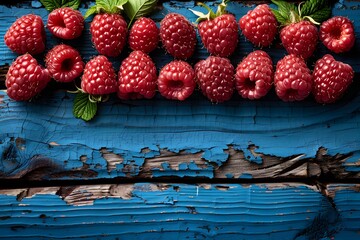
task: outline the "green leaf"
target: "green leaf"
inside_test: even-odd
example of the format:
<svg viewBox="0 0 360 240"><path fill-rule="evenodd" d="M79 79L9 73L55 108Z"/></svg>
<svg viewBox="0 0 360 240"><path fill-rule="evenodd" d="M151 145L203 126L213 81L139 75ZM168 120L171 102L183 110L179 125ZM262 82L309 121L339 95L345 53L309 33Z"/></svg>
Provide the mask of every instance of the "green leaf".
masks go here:
<svg viewBox="0 0 360 240"><path fill-rule="evenodd" d="M97 13L113 13L111 14L119 13L123 10L123 6L129 1L127 0L96 0L94 5L87 10L84 16L85 19L90 16Z"/></svg>
<svg viewBox="0 0 360 240"><path fill-rule="evenodd" d="M111 13L118 13L122 11L123 9L123 5L124 5L129 1L127 0L96 0L96 4L98 11L102 12Z"/></svg>
<svg viewBox="0 0 360 240"><path fill-rule="evenodd" d="M40 0L40 1L43 5L48 11L51 11L58 8L63 7L70 7L74 9L78 9L81 2L81 0Z"/></svg>
<svg viewBox="0 0 360 240"><path fill-rule="evenodd" d="M128 0L128 2L124 5L124 9L125 13L128 17L130 20L129 26L133 21L135 19L137 19L141 17L149 15L153 10L157 3L157 0Z"/></svg>
<svg viewBox="0 0 360 240"><path fill-rule="evenodd" d="M289 18L287 16L283 16L278 10L272 9L271 10L275 16L275 17L280 24L285 25L288 21Z"/></svg>
<svg viewBox="0 0 360 240"><path fill-rule="evenodd" d="M317 11L327 5L327 1L325 0L308 0L299 6L301 6L301 16L309 16L313 13Z"/></svg>
<svg viewBox="0 0 360 240"><path fill-rule="evenodd" d="M331 15L331 8L327 0L308 0L301 5L300 6L300 13L302 18L304 18L309 17L313 19L317 22L320 23L328 19Z"/></svg>
<svg viewBox="0 0 360 240"><path fill-rule="evenodd" d="M76 96L75 97L73 107L73 113L76 118L80 118L86 121L88 121L92 119L96 114L97 110L97 102L91 101L90 102L89 94L82 92L78 92Z"/></svg>
<svg viewBox="0 0 360 240"><path fill-rule="evenodd" d="M292 19L294 15L295 12L296 14L296 7L293 3L285 2L287 1L276 0L272 0L272 1L278 8L277 10L273 9L272 10L278 22L282 25L286 25L292 22L295 19Z"/></svg>
<svg viewBox="0 0 360 240"><path fill-rule="evenodd" d="M323 8L320 10L315 12L310 15L308 15L316 21L316 22L321 23L326 20L331 16L332 12L332 10L330 6L326 6L328 7Z"/></svg>

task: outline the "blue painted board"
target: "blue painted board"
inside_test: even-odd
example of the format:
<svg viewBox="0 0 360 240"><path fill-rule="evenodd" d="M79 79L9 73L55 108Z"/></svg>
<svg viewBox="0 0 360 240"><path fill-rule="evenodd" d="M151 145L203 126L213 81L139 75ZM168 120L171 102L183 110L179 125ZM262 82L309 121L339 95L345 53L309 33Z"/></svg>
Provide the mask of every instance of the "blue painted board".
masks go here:
<svg viewBox="0 0 360 240"><path fill-rule="evenodd" d="M357 177L359 156L360 136L358 131L360 119L360 94L328 106L315 105L310 101L294 104L280 102L276 100L246 102L239 100L222 105L211 104L199 95L182 103L165 100L160 97L150 101L130 101L122 104L115 100L100 105L98 116L93 121L87 122L74 118L72 114L73 95L62 91L43 96L29 103L11 101L4 93L0 105L0 147L2 152L0 169L3 178L19 178L36 169L47 166L50 170L44 171L40 179L63 178L100 178L125 177L202 176L211 178L231 174L227 177L252 177L256 178L290 176L289 171L299 168L292 176L308 177L310 163L329 168L338 178ZM354 171L354 176L347 171Z"/></svg>
<svg viewBox="0 0 360 240"><path fill-rule="evenodd" d="M185 102L178 102L166 100L158 95L153 100L129 101L120 102L114 95L109 102L101 104L97 117L92 121L87 123L73 117L72 112L73 95L63 91L46 93L31 102L13 102L3 92L0 103L0 145L1 153L0 178L69 179L110 178L117 177L173 177L241 178L322 177L327 174L336 178L357 178L360 140L359 129L360 115L359 110L360 102L358 74L357 74L354 83L346 96L338 103L325 106L317 104L310 98L300 103L282 103L272 91L266 98L256 101L243 100L235 94L232 100L223 104L212 104L198 92ZM18 17L27 13L35 13L43 17L45 24L48 12L36 1L24 1L13 5L0 5L0 35L4 34L6 29ZM195 22L195 17L188 9L194 7L194 1L167 1L162 3L162 8L151 15L158 23L167 12L179 12ZM340 1L333 7L333 15L347 16L354 21L357 36L360 36L357 1ZM66 42L79 49L86 62L96 54L90 41L88 18L83 36L78 40ZM234 65L255 48L241 35L238 48L231 58ZM358 58L360 40L350 53L338 55L337 58L351 64L357 73L360 68ZM257 5L231 2L228 10L238 18ZM5 46L2 37L0 43L0 65L10 64L16 56ZM160 48L152 54L158 68L173 59ZM286 53L278 44L266 50L272 56L274 63ZM193 63L208 56L199 40L195 56L188 61ZM61 42L47 31L47 49ZM120 57L112 59L116 68L129 51L127 48ZM314 60L328 51L320 43ZM87 9L83 4L80 9L83 13Z"/></svg>
<svg viewBox="0 0 360 240"><path fill-rule="evenodd" d="M342 234L343 212L339 212L331 205L329 200L314 187L300 184L268 184L241 186L236 184L222 185L218 184L206 185L170 184L138 183L123 185L105 185L57 187L33 189L0 190L0 239L60 239L130 239L235 239L330 239L337 234ZM343 236L349 236L359 230L359 224L350 229L346 228L348 232ZM355 192L346 196L355 196L360 195ZM339 201L339 209L345 206ZM359 218L359 211L353 213ZM21 194L25 190L28 194Z"/></svg>
<svg viewBox="0 0 360 240"><path fill-rule="evenodd" d="M359 128L360 120L359 64L358 57L360 47L358 39L352 53L336 55L337 59L350 63L357 73L354 83L346 96L339 103L323 106L315 103L311 98L299 103L282 103L272 92L264 99L257 101L245 100L236 95L230 101L223 104L212 104L198 92L185 102L168 101L158 95L153 100L127 101L120 102L114 95L109 101L100 105L98 115L93 121L87 123L72 116L73 95L63 90L46 92L29 102L15 102L9 99L4 90L0 94L0 239L210 239L358 239L360 230L359 186L352 184L337 184L313 186L299 183L274 183L253 185L223 184L194 184L156 183L157 179L177 181L177 177L190 177L193 181L201 182L204 178L219 179L261 179L265 182L293 178L304 181L329 179L353 181L359 178L360 142ZM4 34L7 27L18 17L27 13L41 14L45 22L48 12L36 1L21 1L10 6L0 4L0 36ZM158 23L167 12L180 12L194 22L195 18L187 9L194 7L194 1L164 1L160 10L151 15ZM12 179L24 179L23 183L31 185L33 180L52 180L56 179L81 180L80 185L19 188L2 185ZM356 27L356 35L360 37L359 2L342 0L333 7L333 14L347 16L353 20ZM88 19L84 34L79 40L66 42L78 48L86 61L96 54L90 42ZM123 183L96 185L87 185L89 179L111 179L116 177L149 179L149 183ZM231 59L234 65L255 48L241 36L238 49ZM4 69L17 56L8 50L0 37L0 68ZM228 9L239 18L256 5L232 2ZM158 69L173 59L160 48L151 54ZM275 63L286 54L278 43L267 50ZM209 55L199 41L195 56L188 61L193 64ZM117 69L130 50L126 49L120 57L111 59ZM47 49L61 42L47 33ZM320 43L312 61L328 52ZM81 5L81 11L85 12L85 5Z"/></svg>

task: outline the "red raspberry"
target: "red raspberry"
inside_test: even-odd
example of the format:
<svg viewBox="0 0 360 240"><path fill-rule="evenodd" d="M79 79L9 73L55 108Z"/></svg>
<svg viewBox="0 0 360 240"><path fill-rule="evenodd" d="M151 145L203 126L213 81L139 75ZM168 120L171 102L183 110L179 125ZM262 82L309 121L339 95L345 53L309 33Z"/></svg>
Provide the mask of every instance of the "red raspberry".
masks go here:
<svg viewBox="0 0 360 240"><path fill-rule="evenodd" d="M274 76L273 68L273 64L271 59L269 55L265 52L261 50L256 50L243 59L241 63L237 67L235 76L235 80L236 88L238 92L243 98L254 99L258 99L266 95L271 88L273 81L273 74Z"/></svg>
<svg viewBox="0 0 360 240"><path fill-rule="evenodd" d="M287 102L290 101L299 101L304 99L310 94L312 87L312 77L311 73L304 60L297 56L292 54L286 56L282 59L278 61L275 72L274 79L276 93L280 99Z"/></svg>
<svg viewBox="0 0 360 240"><path fill-rule="evenodd" d="M226 2L228 1L223 0L218 6L216 14L213 12L210 7L209 7L203 3L198 4L202 6L209 12L206 14L196 11L190 9L193 13L199 17L197 20L199 22L198 27L199 34L204 46L210 54L215 55L221 57L227 57L231 55L234 51L237 45L238 41L238 25L234 15L226 13Z"/></svg>
<svg viewBox="0 0 360 240"><path fill-rule="evenodd" d="M193 68L186 62L179 60L175 60L165 65L161 70L159 74L158 83L158 88L161 95L168 99L173 99L182 101L188 98L193 92L196 86L195 78L195 74Z"/></svg>
<svg viewBox="0 0 360 240"><path fill-rule="evenodd" d="M321 24L320 31L320 39L327 48L332 51L336 53L340 53L349 51L354 45L355 41L355 36L353 23L347 18L342 16L338 16L331 18Z"/></svg>
<svg viewBox="0 0 360 240"><path fill-rule="evenodd" d="M185 59L190 58L193 54L195 49L196 43L196 33L195 29L191 23L183 16L177 13L169 13L164 17L160 23L160 38L167 52L176 58L181 59Z"/></svg>
<svg viewBox="0 0 360 240"><path fill-rule="evenodd" d="M129 40L128 40L130 48L135 51L135 50L139 50L145 52L145 53L149 53L155 49L158 45L159 39L159 29L156 24L152 19L144 17L142 17L137 20L134 23L129 33Z"/></svg>
<svg viewBox="0 0 360 240"><path fill-rule="evenodd" d="M156 91L156 84L157 76L156 67L154 63L150 57L146 54L141 51L133 51L127 58L122 61L120 69L118 76L119 82L118 80L119 87L117 93L119 98L124 100L131 99L136 99L145 98L150 99L155 95Z"/></svg>
<svg viewBox="0 0 360 240"><path fill-rule="evenodd" d="M84 62L83 62L79 52L70 46L64 44L60 44L51 49L47 54L45 60L46 66L49 71L51 75L56 81L63 82L70 82L74 80L82 74L84 66Z"/></svg>
<svg viewBox="0 0 360 240"><path fill-rule="evenodd" d="M47 69L42 68L42 66L38 64L37 60L29 54L25 54L16 58L16 59L11 65L7 73L5 82L7 89L7 93L9 97L17 101L24 101L29 100L33 97L40 93L46 86L51 79L50 75Z"/></svg>
<svg viewBox="0 0 360 240"><path fill-rule="evenodd" d="M23 54L27 53L35 55L41 53L45 50L45 41L46 41L44 25L41 17L33 14L29 14L21 17L15 21L7 31L4 37L5 43L10 49L18 54Z"/></svg>
<svg viewBox="0 0 360 240"><path fill-rule="evenodd" d="M72 39L76 38L80 36L84 28L84 19L80 11L73 9L69 7L65 7L61 8L58 8L52 11L48 16L47 27L52 34L57 37L63 39Z"/></svg>
<svg viewBox="0 0 360 240"><path fill-rule="evenodd" d="M238 41L238 26L236 20L234 16L230 14L224 14L219 16L212 20L207 20L203 21L198 24L198 28L201 39L206 49L213 55L223 57L227 57L231 55L234 51L237 45Z"/></svg>
<svg viewBox="0 0 360 240"><path fill-rule="evenodd" d="M306 59L313 55L317 45L318 37L318 31L316 27L311 22L307 21L301 21L299 22L290 24L281 29L280 34L281 41L284 47L289 54L294 54L303 58Z"/></svg>
<svg viewBox="0 0 360 240"><path fill-rule="evenodd" d="M354 72L351 66L342 62L335 60L330 54L326 54L320 59L315 63L313 74L314 84L312 92L317 102L325 104L334 102L341 98L352 82L354 76Z"/></svg>
<svg viewBox="0 0 360 240"><path fill-rule="evenodd" d="M252 43L257 46L262 47L266 47L270 45L274 39L277 33L277 21L274 15L271 10L267 4L261 4L256 7L252 10L248 11L247 14L240 18L239 23L240 28L245 37Z"/></svg>
<svg viewBox="0 0 360 240"><path fill-rule="evenodd" d="M115 57L119 55L123 49L126 43L127 37L127 23L121 15L117 14L111 14L106 13L102 14L98 14L94 17L92 23L91 21L90 29L92 37L91 39L97 51L101 54L110 57Z"/></svg>
<svg viewBox="0 0 360 240"><path fill-rule="evenodd" d="M84 71L82 78L81 87L83 91L89 94L94 95L103 95L113 93L117 91L117 85L116 74L111 63L106 56L100 55L95 57L88 62L87 62L85 66Z"/></svg>
<svg viewBox="0 0 360 240"><path fill-rule="evenodd" d="M229 59L215 56L209 56L206 60L202 60L197 63L195 67L196 80L202 92L210 101L218 103L223 102L228 100L232 97L234 89L234 68Z"/></svg>

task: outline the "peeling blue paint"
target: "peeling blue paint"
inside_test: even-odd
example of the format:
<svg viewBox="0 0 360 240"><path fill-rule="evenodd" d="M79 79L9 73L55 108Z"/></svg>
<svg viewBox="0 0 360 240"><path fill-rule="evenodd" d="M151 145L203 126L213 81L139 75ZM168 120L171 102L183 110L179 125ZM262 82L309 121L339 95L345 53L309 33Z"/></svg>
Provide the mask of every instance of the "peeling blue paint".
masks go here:
<svg viewBox="0 0 360 240"><path fill-rule="evenodd" d="M244 174L240 174L242 175L238 178L247 179L251 179L254 177L252 175L247 173L242 173Z"/></svg>
<svg viewBox="0 0 360 240"><path fill-rule="evenodd" d="M140 167L146 159L160 155L160 149L167 149L176 153L183 151L190 153L202 152L203 159L221 166L226 162L229 154L225 150L231 145L240 150L251 160L261 164L260 157L256 158L248 151L249 143L258 146L257 153L282 157L286 157L304 154L309 158L314 158L319 148L324 147L328 149L328 155L352 153L343 165L355 170L358 166L350 165L359 160L359 150L360 142L359 135L353 131L359 127L360 117L360 92L350 99L344 99L335 104L323 106L314 103L310 100L300 103L285 103L269 98L264 107L264 101L248 102L236 99L226 104L214 105L199 95L195 95L193 99L182 103L164 100L159 96L152 100L136 101L124 111L124 106L112 101L100 105L98 115L93 121L87 123L73 117L72 112L73 96L61 91L48 96L44 96L29 103L10 101L6 95L0 111L1 116L0 135L0 146L3 151L8 146L10 139L24 139L26 147L19 151L19 163L26 162L34 155L41 154L61 166L66 162L66 169L82 168L81 156L86 156L90 169L96 171L99 177L110 177L105 167L107 163L100 152L105 146L108 151L121 156L125 161L134 161L134 165ZM257 123L252 122L254 115L251 114L253 108L257 108ZM208 168L197 171L212 171L214 167L208 164ZM162 109L178 109L171 113ZM123 176L124 172L118 171L119 176ZM193 107L197 108L197 112L193 112ZM329 129L328 122L332 125Z"/></svg>
<svg viewBox="0 0 360 240"><path fill-rule="evenodd" d="M223 148L219 147L213 147L209 149L207 149L205 150L203 156L206 160L217 163L218 165L222 165L228 158L228 154L225 153Z"/></svg>
<svg viewBox="0 0 360 240"><path fill-rule="evenodd" d="M134 184L131 199L124 200L116 197L112 197L96 200L92 206L75 206L67 205L59 196L48 194L39 194L18 202L15 196L0 195L0 202L1 216L11 216L0 220L1 238L11 239L29 236L33 239L71 237L75 239L94 239L105 234L108 238L133 239L167 239L174 236L178 239L195 239L194 236L201 236L205 239L248 239L250 235L252 239L295 239L298 233L311 226L312 222L321 214L327 214L330 205L322 202L327 200L318 192L304 186L269 189L265 186L252 185L248 187L232 184L224 191L218 190L214 184L207 189L193 185L180 184L169 185L167 189L161 190L155 190L147 183Z"/></svg>
<svg viewBox="0 0 360 240"><path fill-rule="evenodd" d="M31 1L31 7L34 8L41 8L42 6L41 2L37 1Z"/></svg>

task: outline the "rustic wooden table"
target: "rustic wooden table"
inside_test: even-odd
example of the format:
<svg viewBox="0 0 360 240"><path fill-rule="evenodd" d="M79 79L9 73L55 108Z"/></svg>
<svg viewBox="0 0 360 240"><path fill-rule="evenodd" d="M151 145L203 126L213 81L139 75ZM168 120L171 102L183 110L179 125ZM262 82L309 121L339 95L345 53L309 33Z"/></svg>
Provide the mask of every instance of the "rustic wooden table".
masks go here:
<svg viewBox="0 0 360 240"><path fill-rule="evenodd" d="M228 103L212 104L198 92L183 102L169 101L158 95L152 100L120 101L115 97L102 104L94 120L87 122L74 118L72 112L73 94L60 90L68 86L51 83L51 89L30 102L16 102L8 98L5 91L0 92L0 239L274 239L360 239L360 167L360 60L360 1L341 0L333 4L333 15L347 16L354 22L357 38L355 47L350 53L335 55L337 59L350 63L356 72L354 82L344 98L335 104L319 105L312 98L296 103L284 103L272 92L263 99L256 101L245 100L236 95ZM48 14L39 1L0 2L0 33L1 37L16 18L27 13L36 13L46 20ZM196 18L188 9L194 7L194 1L163 1L151 17L159 22L167 12L179 12L194 22ZM77 48L87 62L96 53L91 44L87 21L86 30L79 40L66 42ZM0 82L3 89L6 70L16 56L5 45L2 36L0 40ZM238 48L231 58L234 66L254 48L241 35ZM238 19L256 4L243 1L230 3L228 10L236 15ZM172 59L160 47L151 55L159 69ZM286 54L278 43L267 51L275 62ZM196 56L189 60L192 64L208 55L199 42ZM47 32L47 49L60 42ZM121 57L112 60L116 69L130 50L125 50ZM328 52L320 43L313 60ZM84 4L80 6L83 13L88 6Z"/></svg>

